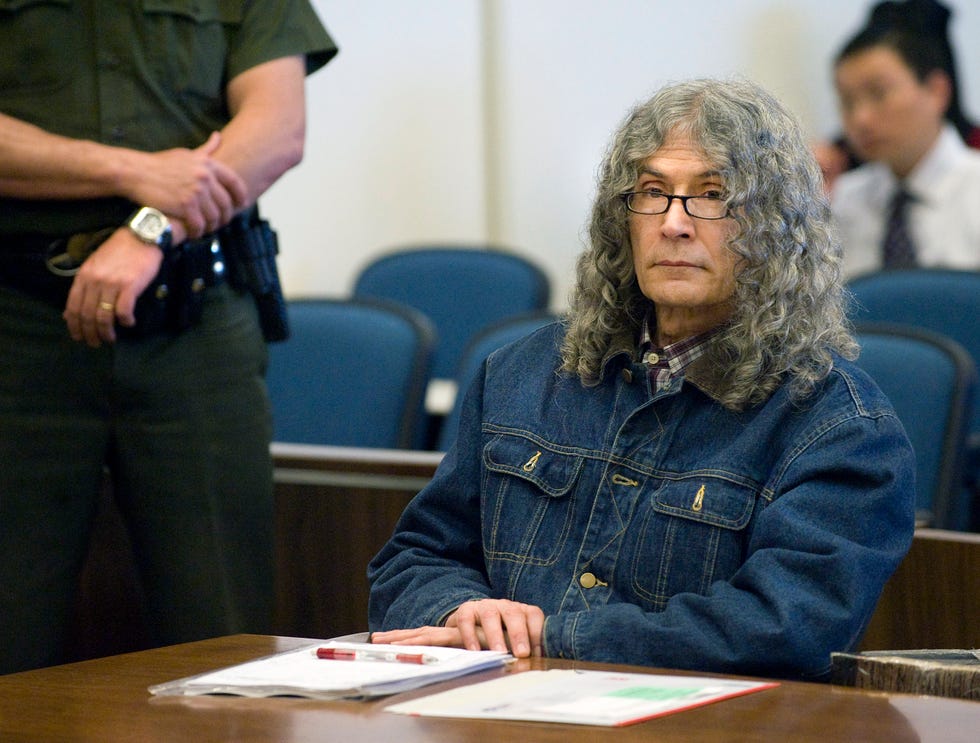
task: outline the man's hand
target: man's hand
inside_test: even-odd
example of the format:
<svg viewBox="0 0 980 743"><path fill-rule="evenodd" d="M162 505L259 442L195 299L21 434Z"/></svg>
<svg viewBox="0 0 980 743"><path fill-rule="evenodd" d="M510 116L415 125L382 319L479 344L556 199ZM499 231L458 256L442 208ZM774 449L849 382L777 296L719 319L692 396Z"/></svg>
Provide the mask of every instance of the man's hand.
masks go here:
<svg viewBox="0 0 980 743"><path fill-rule="evenodd" d="M135 203L153 206L183 222L189 238L195 238L224 226L239 211L247 205L248 189L245 182L231 167L212 157L221 144L221 135L215 131L204 144L194 149L178 148L152 153L144 153L140 156L144 161L137 178L126 191Z"/></svg>
<svg viewBox="0 0 980 743"><path fill-rule="evenodd" d="M484 599L464 603L448 618L445 627L426 627L372 633L372 642L387 644L444 646L449 647L461 647L472 650L487 649L510 652L517 658L542 655L542 635L545 615L539 607L503 599Z"/></svg>
<svg viewBox="0 0 980 743"><path fill-rule="evenodd" d="M469 649L480 649L484 642L489 649L503 651L508 649L508 639L511 653L516 657L540 656L544 621L544 613L539 607L503 599L485 599L463 603L446 621L446 627L455 627L459 630L465 647ZM479 627L484 636L482 641L477 631Z"/></svg>
<svg viewBox="0 0 980 743"><path fill-rule="evenodd" d="M221 133L214 132L205 143L193 149L175 148L157 152L147 152L56 135L35 126L0 113L0 195L24 199L44 199L67 200L121 197L140 205L153 206L186 224L189 237L196 237L221 227L249 204L249 187L239 166L215 154L226 143ZM266 156L266 142L277 134L275 127L281 120L275 119L274 123L260 129L239 148L261 159ZM302 68L300 64L299 79L300 100L294 104L302 113ZM281 81L276 77L269 83L273 88ZM292 144L292 133L286 139Z"/></svg>
<svg viewBox="0 0 980 743"><path fill-rule="evenodd" d="M136 299L150 283L159 271L163 255L159 248L142 242L126 227L117 230L85 260L74 278L63 315L72 338L96 348L103 342L113 343L116 339L115 322L131 328L136 323L134 314Z"/></svg>

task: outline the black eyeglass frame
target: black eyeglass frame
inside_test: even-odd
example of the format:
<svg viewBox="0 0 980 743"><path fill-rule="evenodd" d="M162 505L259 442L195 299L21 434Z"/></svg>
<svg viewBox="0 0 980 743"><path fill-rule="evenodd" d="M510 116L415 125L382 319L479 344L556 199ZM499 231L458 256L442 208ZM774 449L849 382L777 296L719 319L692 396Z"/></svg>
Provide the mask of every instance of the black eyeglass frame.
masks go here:
<svg viewBox="0 0 980 743"><path fill-rule="evenodd" d="M688 208L688 199L701 199L721 202L725 200L714 196L684 195L661 193L653 194L649 191L631 191L619 194L629 212L649 216L664 214L668 212L674 199L680 200L685 213L693 218L711 221L727 218L730 214L727 205L724 213L717 217L706 217L694 214ZM667 205L661 212L648 212L638 211L631 206L632 197L638 195L653 195L662 197L667 199Z"/></svg>

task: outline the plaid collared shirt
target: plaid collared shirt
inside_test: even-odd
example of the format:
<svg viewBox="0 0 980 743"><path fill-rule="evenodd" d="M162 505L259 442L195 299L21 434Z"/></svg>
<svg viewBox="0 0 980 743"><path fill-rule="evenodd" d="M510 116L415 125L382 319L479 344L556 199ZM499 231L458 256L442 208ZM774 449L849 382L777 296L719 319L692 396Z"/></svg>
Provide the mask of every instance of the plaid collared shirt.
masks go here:
<svg viewBox="0 0 980 743"><path fill-rule="evenodd" d="M719 332L720 328L716 328L701 334L693 336L661 348L656 347L653 342L653 328L655 324L655 316L651 311L642 326L639 342L639 355L642 362L647 366L654 392L658 392L670 386L674 379L681 377L684 369L704 353L711 339Z"/></svg>

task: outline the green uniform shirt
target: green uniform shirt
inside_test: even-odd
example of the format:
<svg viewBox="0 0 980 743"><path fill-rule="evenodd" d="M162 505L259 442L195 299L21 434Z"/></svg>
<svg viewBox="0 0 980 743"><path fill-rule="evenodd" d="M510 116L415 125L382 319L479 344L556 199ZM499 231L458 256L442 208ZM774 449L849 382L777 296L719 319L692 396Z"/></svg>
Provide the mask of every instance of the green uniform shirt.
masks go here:
<svg viewBox="0 0 980 743"><path fill-rule="evenodd" d="M228 82L240 73L269 60L305 53L308 74L320 68L338 51L307 0L0 0L0 112L58 134L146 151L198 146L229 121L225 93ZM69 201L0 199L0 233L68 234L121 223L134 207L123 199Z"/></svg>

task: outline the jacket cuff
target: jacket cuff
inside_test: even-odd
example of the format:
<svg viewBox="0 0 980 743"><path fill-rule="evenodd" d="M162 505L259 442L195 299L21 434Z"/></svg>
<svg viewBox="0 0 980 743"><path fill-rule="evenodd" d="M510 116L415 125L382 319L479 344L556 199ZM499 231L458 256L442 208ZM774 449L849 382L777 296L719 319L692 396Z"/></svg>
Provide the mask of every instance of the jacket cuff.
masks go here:
<svg viewBox="0 0 980 743"><path fill-rule="evenodd" d="M564 658L574 658L573 654L570 650L573 646L571 635L574 627L574 621L575 613L570 614L555 614L546 616L542 632L542 652L545 657ZM567 632L569 636L565 637Z"/></svg>

